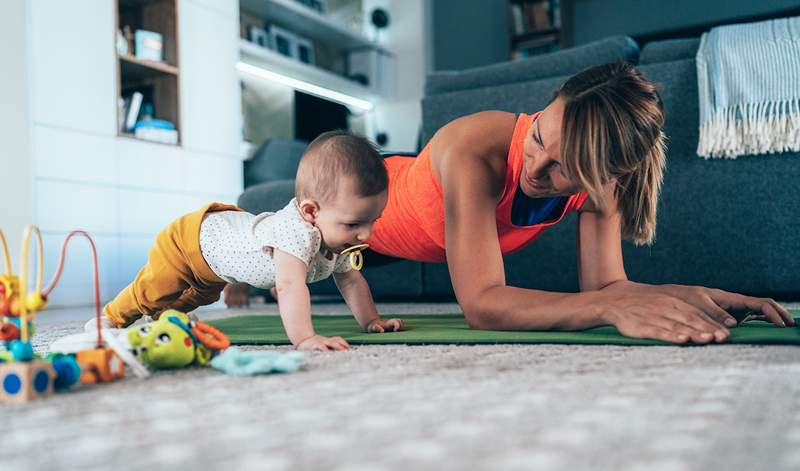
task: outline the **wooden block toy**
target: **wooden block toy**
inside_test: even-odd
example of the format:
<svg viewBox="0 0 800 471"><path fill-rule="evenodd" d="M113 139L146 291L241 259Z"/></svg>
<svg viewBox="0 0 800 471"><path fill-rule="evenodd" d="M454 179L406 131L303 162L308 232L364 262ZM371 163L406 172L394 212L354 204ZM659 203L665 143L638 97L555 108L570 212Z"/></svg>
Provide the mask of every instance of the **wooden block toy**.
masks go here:
<svg viewBox="0 0 800 471"><path fill-rule="evenodd" d="M46 397L53 393L55 376L55 372L49 362L35 360L28 362L13 362L0 364L0 398L3 402L12 403L28 402L34 399Z"/></svg>
<svg viewBox="0 0 800 471"><path fill-rule="evenodd" d="M84 350L76 354L76 359L81 367L82 371L80 378L81 384L92 384L100 382L109 382L123 377L125 373L125 366L123 360L112 350L108 348L98 348L93 350Z"/></svg>

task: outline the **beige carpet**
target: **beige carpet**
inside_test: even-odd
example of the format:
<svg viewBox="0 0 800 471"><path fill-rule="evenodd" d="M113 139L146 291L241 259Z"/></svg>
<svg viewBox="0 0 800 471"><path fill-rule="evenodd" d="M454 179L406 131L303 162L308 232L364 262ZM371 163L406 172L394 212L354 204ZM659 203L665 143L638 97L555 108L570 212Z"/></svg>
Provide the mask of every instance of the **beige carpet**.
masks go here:
<svg viewBox="0 0 800 471"><path fill-rule="evenodd" d="M147 381L128 379L112 384L86 388L23 406L0 406L2 470L129 470L176 468L189 469L262 470L529 469L664 470L751 469L800 470L800 349L793 347L719 346L694 348L525 345L498 346L364 346L345 353L311 354L301 372L282 376L233 378L209 369L158 373ZM80 328L85 312L70 315L56 313L42 322L36 346ZM422 312L453 312L453 305L380 305L382 313ZM346 313L342 304L316 307L317 312ZM203 312L205 318L224 316L226 311Z"/></svg>

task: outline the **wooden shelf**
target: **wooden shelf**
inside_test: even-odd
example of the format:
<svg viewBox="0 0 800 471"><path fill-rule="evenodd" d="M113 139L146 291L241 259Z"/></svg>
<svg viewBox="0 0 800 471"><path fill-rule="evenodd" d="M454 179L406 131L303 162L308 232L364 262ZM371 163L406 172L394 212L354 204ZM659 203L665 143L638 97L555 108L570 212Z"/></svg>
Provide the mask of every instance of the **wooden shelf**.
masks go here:
<svg viewBox="0 0 800 471"><path fill-rule="evenodd" d="M150 31L162 34L163 62L139 58L129 52L133 50L130 43L127 54L117 54L117 102L128 99L136 92L143 94L142 108L139 109L140 117L146 103L151 105L153 117L171 122L178 132L178 145L180 145L180 103L179 99L180 85L179 75L178 20L178 0L114 0L116 8L116 30L121 31L127 26L133 32L140 30ZM155 142L137 138L128 130L122 129L122 124L118 122L118 136L150 142ZM118 116L124 121L125 117L118 111Z"/></svg>
<svg viewBox="0 0 800 471"><path fill-rule="evenodd" d="M119 55L120 64L121 70L126 79L137 80L144 78L154 77L166 74L179 76L179 68L165 63L142 59L129 55Z"/></svg>
<svg viewBox="0 0 800 471"><path fill-rule="evenodd" d="M557 39L560 33L560 29L554 28L544 30L528 32L512 36L512 45L518 45L523 43L532 42L537 41L535 40L545 39L549 36L555 37Z"/></svg>
<svg viewBox="0 0 800 471"><path fill-rule="evenodd" d="M360 34L349 30L335 21L293 0L240 0L240 10L259 16L269 23L273 23L297 34L337 48L348 50L368 49L388 52L379 45Z"/></svg>
<svg viewBox="0 0 800 471"><path fill-rule="evenodd" d="M245 40L240 40L240 53L242 62L268 70L290 78L298 80L364 100L375 101L382 98L370 88L342 76L314 66L300 62L282 55L272 50L264 48Z"/></svg>

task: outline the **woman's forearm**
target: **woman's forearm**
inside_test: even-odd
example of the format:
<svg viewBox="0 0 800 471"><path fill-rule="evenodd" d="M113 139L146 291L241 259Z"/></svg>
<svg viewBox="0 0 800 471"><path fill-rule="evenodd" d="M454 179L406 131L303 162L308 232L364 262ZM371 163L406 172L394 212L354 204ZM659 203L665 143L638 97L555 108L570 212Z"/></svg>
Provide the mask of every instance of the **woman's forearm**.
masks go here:
<svg viewBox="0 0 800 471"><path fill-rule="evenodd" d="M469 323L473 328L496 330L579 330L609 324L606 297L601 291L594 291L578 293L560 293L505 286L496 286L485 290L473 300L462 303L462 308Z"/></svg>

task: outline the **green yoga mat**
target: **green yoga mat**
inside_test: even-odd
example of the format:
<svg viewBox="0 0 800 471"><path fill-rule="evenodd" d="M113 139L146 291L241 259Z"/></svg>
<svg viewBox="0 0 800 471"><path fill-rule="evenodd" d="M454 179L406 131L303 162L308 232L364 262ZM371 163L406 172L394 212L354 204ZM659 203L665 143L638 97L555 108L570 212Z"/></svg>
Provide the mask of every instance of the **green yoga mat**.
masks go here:
<svg viewBox="0 0 800 471"><path fill-rule="evenodd" d="M396 316L406 320L406 331L380 334L364 333L352 316L315 316L313 322L317 333L326 336L341 336L353 345L371 344L593 344L616 345L674 345L667 342L629 338L622 335L613 327L599 327L576 332L534 331L517 332L474 330L469 328L461 314L447 315L408 315ZM280 345L289 344L279 317L274 315L264 316L246 316L229 318L210 322L229 336L233 344L259 344ZM729 344L800 344L800 327L779 328L763 321L750 321L730 330ZM800 314L796 310L793 315Z"/></svg>

